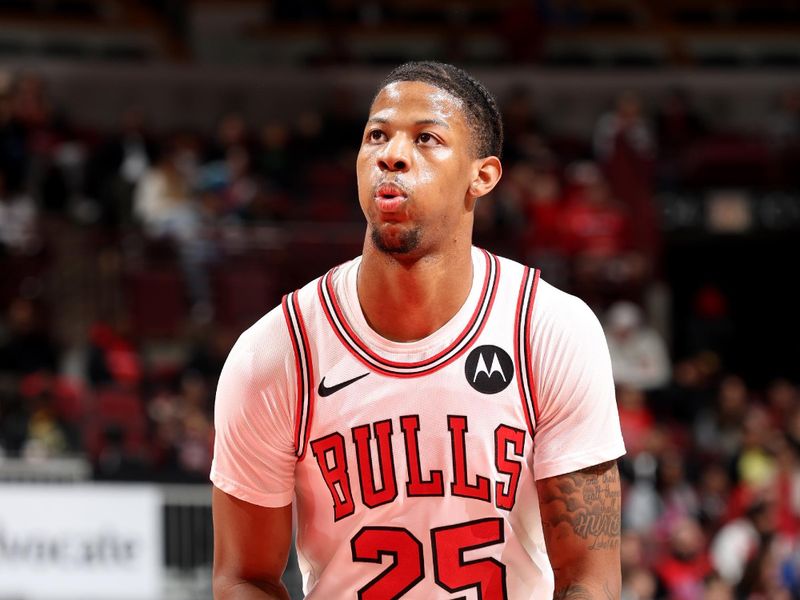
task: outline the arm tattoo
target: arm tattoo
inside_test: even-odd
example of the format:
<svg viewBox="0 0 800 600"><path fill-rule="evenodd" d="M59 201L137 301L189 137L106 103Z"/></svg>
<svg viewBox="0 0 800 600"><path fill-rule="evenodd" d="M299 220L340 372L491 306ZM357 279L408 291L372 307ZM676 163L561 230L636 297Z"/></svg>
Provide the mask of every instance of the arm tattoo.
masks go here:
<svg viewBox="0 0 800 600"><path fill-rule="evenodd" d="M566 587L555 591L553 594L553 600L596 600L586 586L579 583L572 583ZM603 583L603 596L608 600L617 600L608 585L607 581Z"/></svg>
<svg viewBox="0 0 800 600"><path fill-rule="evenodd" d="M554 591L553 600L593 600L591 593L586 587L580 584L572 584L567 587Z"/></svg>
<svg viewBox="0 0 800 600"><path fill-rule="evenodd" d="M615 549L619 547L621 520L620 509L621 499L619 476L615 461L611 461L554 478L554 483L546 487L547 493L540 498L540 504L548 506L548 513L558 516L543 522L543 527L556 538L566 535L576 535L585 540L589 549ZM582 598L582 595L568 595L564 598Z"/></svg>
<svg viewBox="0 0 800 600"><path fill-rule="evenodd" d="M587 587L581 584L575 583L554 591L553 600L595 600L595 598ZM603 591L604 597L608 600L615 600L615 597L609 587L607 581L603 585Z"/></svg>

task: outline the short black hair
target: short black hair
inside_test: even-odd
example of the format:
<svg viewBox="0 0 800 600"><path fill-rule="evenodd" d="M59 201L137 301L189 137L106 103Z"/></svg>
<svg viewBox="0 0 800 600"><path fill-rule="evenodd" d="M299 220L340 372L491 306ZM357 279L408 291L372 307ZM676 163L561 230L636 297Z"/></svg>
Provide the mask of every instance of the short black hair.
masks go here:
<svg viewBox="0 0 800 600"><path fill-rule="evenodd" d="M503 127L501 114L496 100L486 87L462 69L450 64L431 61L415 61L405 63L392 70L379 86L378 93L389 84L402 81L420 81L444 90L462 102L465 116L471 131L474 143L474 150L478 157L494 156L501 157L503 142Z"/></svg>

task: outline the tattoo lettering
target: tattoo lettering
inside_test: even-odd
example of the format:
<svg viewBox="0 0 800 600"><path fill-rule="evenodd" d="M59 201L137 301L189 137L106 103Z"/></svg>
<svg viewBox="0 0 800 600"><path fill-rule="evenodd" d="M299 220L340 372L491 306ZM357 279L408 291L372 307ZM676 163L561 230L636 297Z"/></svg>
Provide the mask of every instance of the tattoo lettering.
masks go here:
<svg viewBox="0 0 800 600"><path fill-rule="evenodd" d="M553 478L553 483L547 486L545 495L540 498L542 505L547 505L547 513L556 516L543 523L544 528L551 528L557 536L561 527L567 527L570 532L587 541L589 549L616 549L619 545L621 522L620 506L621 500L619 477L615 461L611 461L596 466Z"/></svg>

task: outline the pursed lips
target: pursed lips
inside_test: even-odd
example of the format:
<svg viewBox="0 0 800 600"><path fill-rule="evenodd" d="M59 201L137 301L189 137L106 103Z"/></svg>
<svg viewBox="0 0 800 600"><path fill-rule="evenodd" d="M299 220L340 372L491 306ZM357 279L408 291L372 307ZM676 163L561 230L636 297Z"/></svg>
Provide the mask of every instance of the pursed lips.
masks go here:
<svg viewBox="0 0 800 600"><path fill-rule="evenodd" d="M396 213L400 211L408 198L408 195L404 189L396 184L390 183L383 183L377 187L374 197L377 206L380 211L384 213Z"/></svg>

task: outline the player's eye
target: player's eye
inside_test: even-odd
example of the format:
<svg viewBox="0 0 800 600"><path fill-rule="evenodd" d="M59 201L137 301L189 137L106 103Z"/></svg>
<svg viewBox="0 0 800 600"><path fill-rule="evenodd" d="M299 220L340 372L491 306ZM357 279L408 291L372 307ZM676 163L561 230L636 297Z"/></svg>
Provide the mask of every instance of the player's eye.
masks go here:
<svg viewBox="0 0 800 600"><path fill-rule="evenodd" d="M371 142L378 142L384 140L385 134L381 130L376 129L370 130L367 134L367 140Z"/></svg>
<svg viewBox="0 0 800 600"><path fill-rule="evenodd" d="M423 145L430 146L435 145L439 143L438 139L431 134L426 132L422 132L417 138L418 143Z"/></svg>

